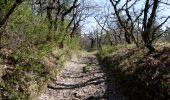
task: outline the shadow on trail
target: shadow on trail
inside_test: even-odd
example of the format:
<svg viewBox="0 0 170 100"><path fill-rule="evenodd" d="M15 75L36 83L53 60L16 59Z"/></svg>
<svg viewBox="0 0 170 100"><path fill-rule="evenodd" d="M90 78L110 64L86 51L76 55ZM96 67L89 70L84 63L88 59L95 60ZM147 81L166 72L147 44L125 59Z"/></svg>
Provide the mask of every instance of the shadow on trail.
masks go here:
<svg viewBox="0 0 170 100"><path fill-rule="evenodd" d="M93 56L91 58L91 56L89 57L82 57L82 60L80 61L72 61L73 63L82 64L89 64L89 63L93 66L97 66L95 69L95 67L87 73L81 74L83 75L79 75L69 76L67 73L67 78L75 79L76 78L80 78L80 80L84 78L84 77L88 77L91 78L87 80L87 81L75 84L62 83L58 83L54 84L57 86L48 86L49 89L58 90L74 89L83 88L83 87L95 85L95 86L103 83L106 85L106 89L104 94L103 92L103 95L92 96L88 95L89 96L85 99L82 100L128 100L126 99L116 90L117 85L115 81L113 83L113 78L108 73L106 69L106 67L105 67L100 63L99 62L97 58ZM96 76L94 74L102 74L102 76ZM78 74L76 73L71 73L74 74ZM92 75L93 75L95 76L93 77ZM71 74L70 72L69 74ZM98 94L97 92L96 94Z"/></svg>
<svg viewBox="0 0 170 100"><path fill-rule="evenodd" d="M131 51L130 48L128 52L125 52L120 55L121 54L117 54L113 56L111 56L105 57L105 58L101 60L98 54L96 54L96 55L98 59L98 61L100 65L101 70L105 73L106 79L107 91L106 89L107 100L129 100L128 97L124 96L122 93L122 88L124 87L121 87L120 82L121 79L118 79L119 74L117 72L116 66L120 65L121 62L128 58L135 52L137 51L132 49ZM124 83L126 84L126 80Z"/></svg>
<svg viewBox="0 0 170 100"><path fill-rule="evenodd" d="M106 98L106 100L128 100L128 98L123 96L120 92L120 86L118 82L116 80L115 74L113 69L108 70L107 67L108 67L106 62L106 64L103 64L100 60L99 58L98 61L99 63L100 61L99 65L100 63L100 68L105 74L106 79L105 82L107 86L105 94L104 94ZM89 100L102 100L97 98L99 97L94 97L94 99L86 99Z"/></svg>
<svg viewBox="0 0 170 100"><path fill-rule="evenodd" d="M48 86L48 88L52 89L61 90L68 89L72 89L84 87L90 85L97 85L101 83L105 82L102 77L96 77L98 78L91 79L87 81L80 84L63 84L65 83L62 84L56 83L56 85L60 86L56 88L57 87Z"/></svg>
<svg viewBox="0 0 170 100"><path fill-rule="evenodd" d="M102 100L107 98L105 96L101 96L100 98L100 96L94 97L95 96L91 96L88 98L84 100ZM112 99L107 99L110 100Z"/></svg>

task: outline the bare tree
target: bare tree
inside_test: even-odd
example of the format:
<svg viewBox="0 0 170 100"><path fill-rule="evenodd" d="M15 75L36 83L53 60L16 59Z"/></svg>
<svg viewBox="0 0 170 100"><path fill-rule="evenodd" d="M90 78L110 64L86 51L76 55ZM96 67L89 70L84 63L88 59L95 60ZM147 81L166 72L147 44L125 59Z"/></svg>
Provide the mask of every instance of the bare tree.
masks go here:
<svg viewBox="0 0 170 100"><path fill-rule="evenodd" d="M110 0L111 3L114 9L114 15L116 16L119 23L122 28L124 29L125 33L124 32L125 38L127 43L130 44L132 43L132 40L138 47L138 43L133 33L134 33L134 28L136 24L135 24L142 14L143 11L141 10L139 14L137 15L135 11L134 10L134 14L132 15L136 15L136 17L132 16L131 12L130 14L130 9L134 7L134 6L138 1L139 0L134 0L132 3L132 0L126 0L124 4L122 0ZM126 17L124 18L121 13L122 12L124 12ZM122 5L118 5L122 3L123 3ZM128 19L125 19L126 18Z"/></svg>
<svg viewBox="0 0 170 100"><path fill-rule="evenodd" d="M105 18L106 18L103 23L102 25L99 21L99 19L98 19L95 17L94 17L96 21L101 28L100 34L100 38L98 40L99 49L101 46L102 38L103 34L103 30L107 32L108 33L109 33L107 29L105 29L105 27L107 23L109 16L110 15L105 16Z"/></svg>
<svg viewBox="0 0 170 100"><path fill-rule="evenodd" d="M78 0L73 0L71 3L67 1L55 0L51 0L48 2L47 11L47 16L50 22L49 29L49 30L53 30L53 28L56 32L59 28L59 30L64 30L62 29L60 28L63 27L64 22L66 17L68 18L67 16L74 10L78 7L78 3L77 5ZM50 32L48 36L47 35L47 40L51 40L51 38L53 37ZM73 15L74 17L74 14Z"/></svg>
<svg viewBox="0 0 170 100"><path fill-rule="evenodd" d="M72 16L72 17L66 29L68 31L70 31L70 35L72 39L75 35L77 35L78 32L84 24L83 23L87 18L91 16L93 12L89 11L94 8L92 5L88 4L89 3L85 1L87 0L83 0L79 2L79 6L78 7L74 9L72 13L73 13Z"/></svg>
<svg viewBox="0 0 170 100"><path fill-rule="evenodd" d="M147 0L144 2L144 6L145 7L141 6L141 9L136 9L139 11L135 11L136 7L135 5L139 2L143 3L142 2L142 0L125 0L127 1L121 0L110 0L111 3L114 9L114 15L116 16L119 23L122 28L124 29L125 33L125 38L127 42L127 43L131 43L132 40L138 47L139 45L139 39L138 32L139 34L139 29L141 29L141 33L142 39L144 43L144 45L148 48L149 52L147 53L152 53L156 52L156 51L153 45L153 41L164 34L166 32L159 32L161 34L157 34L160 29L168 20L170 17L170 16L168 16L164 18L165 20L160 23L157 23L157 21L159 17L157 13L159 12L159 7L161 7L161 4L168 5L169 5L167 2L159 0ZM135 27L138 27L138 31L136 37L134 34L136 34L135 31ZM121 15L122 11L124 15L122 16L125 16L123 19ZM142 25L142 28L140 28L140 26L138 25ZM142 23L141 21L140 19L142 19ZM140 13L137 13L138 12Z"/></svg>
<svg viewBox="0 0 170 100"><path fill-rule="evenodd" d="M94 48L95 43L96 39L96 37L95 33L96 35L95 31L93 32L89 32L89 36L88 37L90 41L90 47L93 48Z"/></svg>
<svg viewBox="0 0 170 100"><path fill-rule="evenodd" d="M143 28L142 37L145 45L148 49L149 50L148 54L156 52L156 50L153 45L154 44L152 44L155 39L156 39L155 34L156 31L166 22L167 22L167 21L170 17L169 15L163 22L153 29L153 32L152 29L154 24L156 20L158 7L159 7L160 1L158 0L153 0L153 2L150 2L150 0L146 0L144 9L144 13L143 16L144 14L143 21ZM149 10L151 7L151 14L149 14ZM161 33L159 36L156 37L158 37L162 35Z"/></svg>

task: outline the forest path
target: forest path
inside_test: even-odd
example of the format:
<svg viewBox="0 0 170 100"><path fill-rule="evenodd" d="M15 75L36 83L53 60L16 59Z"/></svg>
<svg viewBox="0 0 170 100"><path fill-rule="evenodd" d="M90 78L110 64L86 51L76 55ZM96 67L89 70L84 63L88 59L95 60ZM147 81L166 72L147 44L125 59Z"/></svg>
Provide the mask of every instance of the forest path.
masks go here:
<svg viewBox="0 0 170 100"><path fill-rule="evenodd" d="M65 67L57 77L57 81L56 82L49 85L48 88L48 93L47 95L45 94L40 97L39 100L126 100L121 94L117 92L113 85L110 81L102 67L99 63L96 56L93 54L89 53L85 53L79 58L75 58L65 65Z"/></svg>

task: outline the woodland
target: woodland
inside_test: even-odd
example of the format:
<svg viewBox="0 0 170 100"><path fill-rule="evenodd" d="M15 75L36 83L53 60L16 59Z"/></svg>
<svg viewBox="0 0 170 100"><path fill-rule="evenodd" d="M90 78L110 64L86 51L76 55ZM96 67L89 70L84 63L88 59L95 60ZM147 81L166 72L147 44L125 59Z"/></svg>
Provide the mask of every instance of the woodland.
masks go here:
<svg viewBox="0 0 170 100"><path fill-rule="evenodd" d="M170 0L0 0L0 100L120 100L170 100ZM85 78L77 79L81 81L88 78L87 82L81 83L84 85L77 84L71 85L65 83L69 83L78 82L75 78L67 82L67 78L79 76L83 75ZM68 85L69 91L50 85L64 80L65 86ZM98 79L94 70L103 72L98 75L107 75L101 77L105 82L94 84L94 79ZM81 91L85 88L91 95L86 92L82 93L79 92L73 93L77 88ZM120 98L116 97L113 91L114 89L121 94ZM53 92L51 96L47 91L49 90L53 90L62 92ZM112 92L106 92L102 94L100 88L104 91L108 89ZM42 96L42 94L48 94L49 99ZM69 93L65 98L64 93ZM98 91L93 95L92 91ZM93 78L90 74L95 74ZM67 77L61 77L66 74ZM71 74L67 75L70 70ZM88 82L92 79L92 83ZM92 86L94 90L90 90ZM105 85L107 89L104 89Z"/></svg>

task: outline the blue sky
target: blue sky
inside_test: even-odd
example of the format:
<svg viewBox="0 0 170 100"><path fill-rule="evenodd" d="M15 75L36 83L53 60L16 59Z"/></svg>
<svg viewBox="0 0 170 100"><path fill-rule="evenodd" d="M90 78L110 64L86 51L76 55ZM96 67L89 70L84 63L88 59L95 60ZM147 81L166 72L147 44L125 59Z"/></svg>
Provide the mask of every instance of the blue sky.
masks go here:
<svg viewBox="0 0 170 100"><path fill-rule="evenodd" d="M94 16L87 18L85 22L86 22L83 28L83 33L88 33L88 32L93 30L94 28L99 27L94 18ZM92 5L97 5L99 6L94 13L94 15L98 13L100 13L104 11L104 8L105 4L109 4L110 6L110 4L109 0L90 0L86 2L90 2L88 3ZM161 5L160 10L161 11L157 14L160 16L170 16L170 6L166 6L166 8L167 9L163 9L161 8L165 8L165 5ZM142 3L146 0L141 0L140 4L139 2L136 8L140 8L142 7L144 3ZM161 22L165 19L162 19L164 18L160 19L157 21ZM165 24L166 26L170 24L170 21L169 19L169 22L168 22ZM113 9L112 6L110 7L111 11ZM163 1L167 1L168 0L161 0ZM170 3L170 0L168 2ZM165 29L165 26L164 27Z"/></svg>
<svg viewBox="0 0 170 100"><path fill-rule="evenodd" d="M93 28L98 27L98 25L95 20L94 17L96 14L103 11L103 8L106 2L106 0L89 0L90 2L89 1L90 4L99 6L96 10L95 8L96 11L92 14L94 15L86 19L85 24L83 28L83 32L85 33L89 33L88 32L93 30Z"/></svg>

